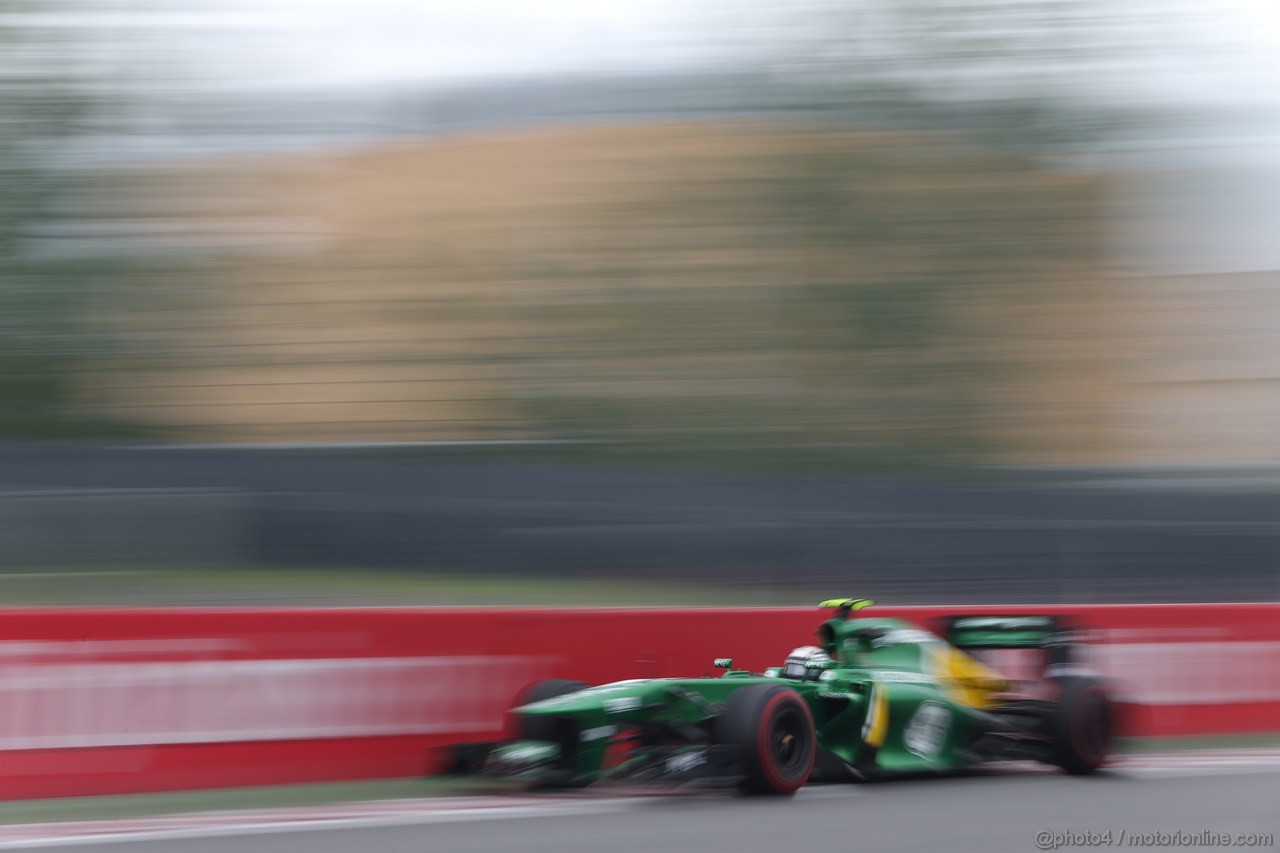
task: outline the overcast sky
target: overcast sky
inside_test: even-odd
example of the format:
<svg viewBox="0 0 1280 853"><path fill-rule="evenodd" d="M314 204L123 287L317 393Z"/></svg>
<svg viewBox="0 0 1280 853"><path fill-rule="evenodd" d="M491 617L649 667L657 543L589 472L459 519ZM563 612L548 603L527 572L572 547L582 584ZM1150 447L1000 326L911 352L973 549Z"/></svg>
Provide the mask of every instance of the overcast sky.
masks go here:
<svg viewBox="0 0 1280 853"><path fill-rule="evenodd" d="M232 29L221 40L230 51L221 57L204 52L204 58L240 80L255 77L264 85L323 85L398 82L445 84L470 79L549 74L568 71L640 70L696 61L699 50L695 43L709 35L709 24L723 0L255 0L256 13L222 13L224 25Z"/></svg>
<svg viewBox="0 0 1280 853"><path fill-rule="evenodd" d="M185 69L188 83L273 87L320 87L403 82L446 86L461 80L581 72L636 71L723 64L728 56L783 55L802 29L836 43L853 41L863 52L895 51L892 41L862 26L863 10L895 4L893 0L547 0L75 0L81 11L61 16L72 27L91 20L114 46L122 64L155 68ZM1280 97L1280 0L1087 0L1116 25L1110 36L1113 54L1145 39L1152 48L1146 80L1135 81L1154 97L1206 99ZM991 14L992 28L1001 26L1000 14ZM809 41L793 58L805 60Z"/></svg>
<svg viewBox="0 0 1280 853"><path fill-rule="evenodd" d="M783 31L805 15L805 8L857 9L859 0L821 4L821 0L796 0L783 4L749 0L493 0L250 0L254 12L235 11L229 2L212 4L210 13L240 25L236 38L202 42L206 48L221 44L226 53L202 52L236 77L255 76L263 84L316 84L403 81L430 82L575 70L639 70L715 61L714 50L787 38ZM1114 11L1136 10L1140 28L1155 34L1170 26L1169 73L1180 64L1181 42L1199 42L1218 53L1213 64L1242 60L1242 52L1262 64L1265 54L1280 55L1280 0L1109 0ZM1214 77L1208 68L1183 67L1188 81ZM173 9L177 0L143 0L133 5ZM1273 62L1268 71L1280 83L1280 67ZM810 15L819 25L824 15Z"/></svg>

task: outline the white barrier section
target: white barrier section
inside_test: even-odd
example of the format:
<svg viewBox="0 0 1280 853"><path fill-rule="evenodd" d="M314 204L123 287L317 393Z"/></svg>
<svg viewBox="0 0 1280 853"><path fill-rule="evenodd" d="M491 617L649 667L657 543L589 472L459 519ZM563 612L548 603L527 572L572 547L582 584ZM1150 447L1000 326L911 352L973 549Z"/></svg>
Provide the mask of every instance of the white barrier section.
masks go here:
<svg viewBox="0 0 1280 853"><path fill-rule="evenodd" d="M549 671L550 660L523 656L413 657L115 662L0 661L0 750L305 739L489 731L500 727L502 711L519 688Z"/></svg>
<svg viewBox="0 0 1280 853"><path fill-rule="evenodd" d="M1127 699L1147 705L1172 706L1280 702L1280 641L1232 641L1207 640L1166 642L1099 642L1083 647L1083 665L1117 682ZM1039 679L1044 666L1040 653L1016 650L985 650L979 656L1009 678L1030 682Z"/></svg>
<svg viewBox="0 0 1280 853"><path fill-rule="evenodd" d="M1218 704L1280 701L1280 641L1205 642L1105 643L1091 649L1102 673L1119 681L1136 701L1152 705L1214 705Z"/></svg>

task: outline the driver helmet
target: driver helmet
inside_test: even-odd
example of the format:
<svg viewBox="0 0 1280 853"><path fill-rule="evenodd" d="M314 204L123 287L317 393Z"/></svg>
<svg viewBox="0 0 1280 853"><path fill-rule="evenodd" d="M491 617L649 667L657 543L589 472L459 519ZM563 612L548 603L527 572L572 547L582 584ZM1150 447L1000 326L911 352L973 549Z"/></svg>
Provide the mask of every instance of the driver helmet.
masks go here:
<svg viewBox="0 0 1280 853"><path fill-rule="evenodd" d="M823 667L831 661L831 657L822 649L816 646L803 646L795 649L788 655L781 675L786 678L797 679L804 679L809 669Z"/></svg>

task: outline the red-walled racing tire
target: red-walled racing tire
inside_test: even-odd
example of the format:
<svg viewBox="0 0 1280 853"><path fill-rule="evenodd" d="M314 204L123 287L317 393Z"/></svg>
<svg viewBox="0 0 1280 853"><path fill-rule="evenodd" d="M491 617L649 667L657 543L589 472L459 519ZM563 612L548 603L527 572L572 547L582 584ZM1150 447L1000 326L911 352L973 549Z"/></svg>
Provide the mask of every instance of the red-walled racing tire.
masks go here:
<svg viewBox="0 0 1280 853"><path fill-rule="evenodd" d="M713 742L732 745L741 749L745 766L744 790L751 793L788 796L792 794L808 781L814 765L817 749L813 719L808 706L796 691L783 685L750 685L731 694L723 712L715 720L713 726Z"/></svg>

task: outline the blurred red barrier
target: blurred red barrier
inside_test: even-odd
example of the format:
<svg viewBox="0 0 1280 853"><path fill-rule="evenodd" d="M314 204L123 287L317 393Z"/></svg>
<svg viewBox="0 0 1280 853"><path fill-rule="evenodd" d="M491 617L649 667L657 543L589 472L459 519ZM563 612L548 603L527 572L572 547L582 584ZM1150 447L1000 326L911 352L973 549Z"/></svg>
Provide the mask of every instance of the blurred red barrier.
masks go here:
<svg viewBox="0 0 1280 853"><path fill-rule="evenodd" d="M790 647L806 643L821 616L813 609L586 609L288 609L23 609L0 614L0 799L419 775L439 770L443 744L498 736L504 711L522 687L540 678L571 677L591 682L710 672L712 657L732 655L741 666L758 669L778 662ZM880 608L878 612L912 619L926 626L951 613L1053 612L1091 633L1093 660L1141 710L1133 717L1137 735L1187 735L1280 730L1280 604Z"/></svg>

